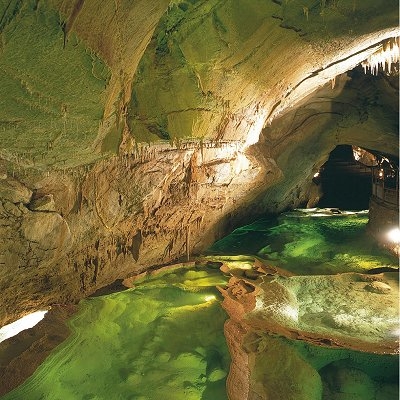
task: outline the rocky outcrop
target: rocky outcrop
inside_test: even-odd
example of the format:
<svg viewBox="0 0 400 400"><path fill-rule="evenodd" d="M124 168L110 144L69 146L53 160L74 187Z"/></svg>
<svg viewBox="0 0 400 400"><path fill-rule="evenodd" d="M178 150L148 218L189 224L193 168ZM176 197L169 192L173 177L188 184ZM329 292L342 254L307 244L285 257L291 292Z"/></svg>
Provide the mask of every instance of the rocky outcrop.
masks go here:
<svg viewBox="0 0 400 400"><path fill-rule="evenodd" d="M210 244L239 217L241 205L250 202L255 193L259 193L266 182L273 182L280 173L272 159L243 153L236 142L181 143L179 148L168 145L139 146L120 156L105 160L78 171L71 170L46 176L24 177L26 181L35 178L32 188L37 199L28 204L4 202L2 212L3 259L3 266L1 275L3 322L13 319L14 315L49 304L75 301L116 280L155 265L161 265L171 260L185 259ZM51 209L38 210L38 204L49 204L45 199L51 199ZM8 301L12 297L17 298L15 302Z"/></svg>
<svg viewBox="0 0 400 400"><path fill-rule="evenodd" d="M27 204L30 200L32 195L32 191L22 184L16 180L8 178L7 174L4 174L0 180L0 197L6 201L13 203L20 203Z"/></svg>

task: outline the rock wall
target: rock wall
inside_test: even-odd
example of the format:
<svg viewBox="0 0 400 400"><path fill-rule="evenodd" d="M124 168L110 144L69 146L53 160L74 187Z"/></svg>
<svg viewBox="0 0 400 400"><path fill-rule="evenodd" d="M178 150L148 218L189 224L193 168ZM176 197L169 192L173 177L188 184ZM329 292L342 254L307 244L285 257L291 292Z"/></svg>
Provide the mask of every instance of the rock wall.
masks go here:
<svg viewBox="0 0 400 400"><path fill-rule="evenodd" d="M118 279L152 266L160 265L176 259L188 259L192 253L203 249L228 229L224 222L234 224L236 213L244 212L243 207L251 202L254 195L262 190L265 183L275 181L280 173L273 160L243 154L235 142L187 142L177 149L167 145L140 146L130 152L104 160L87 167L42 175L10 176L4 172L0 185L2 196L0 233L2 238L0 286L3 294L1 298L1 320L4 324L20 313L50 304L75 301Z"/></svg>

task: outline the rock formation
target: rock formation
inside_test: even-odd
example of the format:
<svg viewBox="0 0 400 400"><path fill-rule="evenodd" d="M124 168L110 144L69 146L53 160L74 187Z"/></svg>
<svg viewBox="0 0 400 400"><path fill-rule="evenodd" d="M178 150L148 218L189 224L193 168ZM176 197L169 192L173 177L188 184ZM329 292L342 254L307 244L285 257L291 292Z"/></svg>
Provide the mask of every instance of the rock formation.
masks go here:
<svg viewBox="0 0 400 400"><path fill-rule="evenodd" d="M310 178L337 144L348 143L397 155L398 116L397 89L386 77L364 77L362 70L345 74L375 52L390 38L398 35L397 2L384 0L359 2L311 1L298 2L238 0L115 1L81 0L66 2L59 0L6 1L0 5L0 267L0 326L29 311L57 303L70 303L121 277L198 253L245 218L263 212L275 212L301 204L313 204L318 196Z"/></svg>
<svg viewBox="0 0 400 400"><path fill-rule="evenodd" d="M288 276L286 271L266 266L256 259L252 272L258 272L257 278L249 279L248 270L231 269L225 265L223 270L233 276L225 288L219 288L224 297L223 305L230 318L225 324L225 334L232 358L230 371L227 381L227 392L230 400L251 399L312 399L329 398L322 396L323 389L320 374L284 341L275 340L278 335L302 343L309 343L328 348L344 349L349 348L368 353L383 354L398 354L397 322L398 318L398 274L394 272L374 275L350 273L331 275L301 276ZM351 363L349 360L342 360L347 369ZM344 378L348 373L344 371L338 371ZM360 369L355 369L356 373L361 373ZM336 383L335 390L339 391ZM373 393L374 387L369 393Z"/></svg>

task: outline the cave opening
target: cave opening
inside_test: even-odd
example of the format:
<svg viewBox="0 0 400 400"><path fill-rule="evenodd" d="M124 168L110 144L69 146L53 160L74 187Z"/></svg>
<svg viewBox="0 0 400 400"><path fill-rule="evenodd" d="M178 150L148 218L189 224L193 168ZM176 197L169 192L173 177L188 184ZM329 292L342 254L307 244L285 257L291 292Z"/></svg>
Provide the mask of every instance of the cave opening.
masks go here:
<svg viewBox="0 0 400 400"><path fill-rule="evenodd" d="M320 169L319 183L323 194L316 207L325 208L338 208L344 210L364 210L369 208L369 200L372 193L371 184L371 168L355 160L353 154L352 145L339 145L331 152L327 161Z"/></svg>
<svg viewBox="0 0 400 400"><path fill-rule="evenodd" d="M363 64L347 71L346 75L348 80L344 85L344 89L339 96L332 101L332 110L344 116L346 112L338 106L344 101L350 107L358 109L354 118L359 118L360 123L357 129L353 132L330 152L328 159L313 178L314 183L319 185L321 196L316 206L322 208L334 208L359 211L369 209L370 198L373 194L373 175L378 167L384 167L384 162L388 163L387 169L393 173L398 167L398 159L390 146L380 143L368 143L367 137L375 133L379 135L383 132L398 131L398 105L399 75L397 63L391 63L387 61L377 65L368 72L368 68ZM356 143L349 144L355 137L359 137L354 142L363 142L368 145L363 149L358 147ZM342 134L336 133L338 139ZM372 130L368 127L368 123L372 126ZM357 155L358 150L363 155ZM368 159L362 159L366 154ZM347 130L340 125L340 129Z"/></svg>

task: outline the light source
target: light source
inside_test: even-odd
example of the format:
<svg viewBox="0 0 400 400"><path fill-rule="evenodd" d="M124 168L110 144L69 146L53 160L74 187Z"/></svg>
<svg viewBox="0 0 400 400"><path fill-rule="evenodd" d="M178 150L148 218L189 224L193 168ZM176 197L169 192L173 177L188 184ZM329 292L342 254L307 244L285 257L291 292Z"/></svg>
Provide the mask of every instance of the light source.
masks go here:
<svg viewBox="0 0 400 400"><path fill-rule="evenodd" d="M387 233L387 237L391 242L396 244L400 244L400 229L398 228L393 228Z"/></svg>
<svg viewBox="0 0 400 400"><path fill-rule="evenodd" d="M43 319L48 310L41 310L29 314L11 323L0 328L0 342L5 340L16 335L22 331L31 328Z"/></svg>

